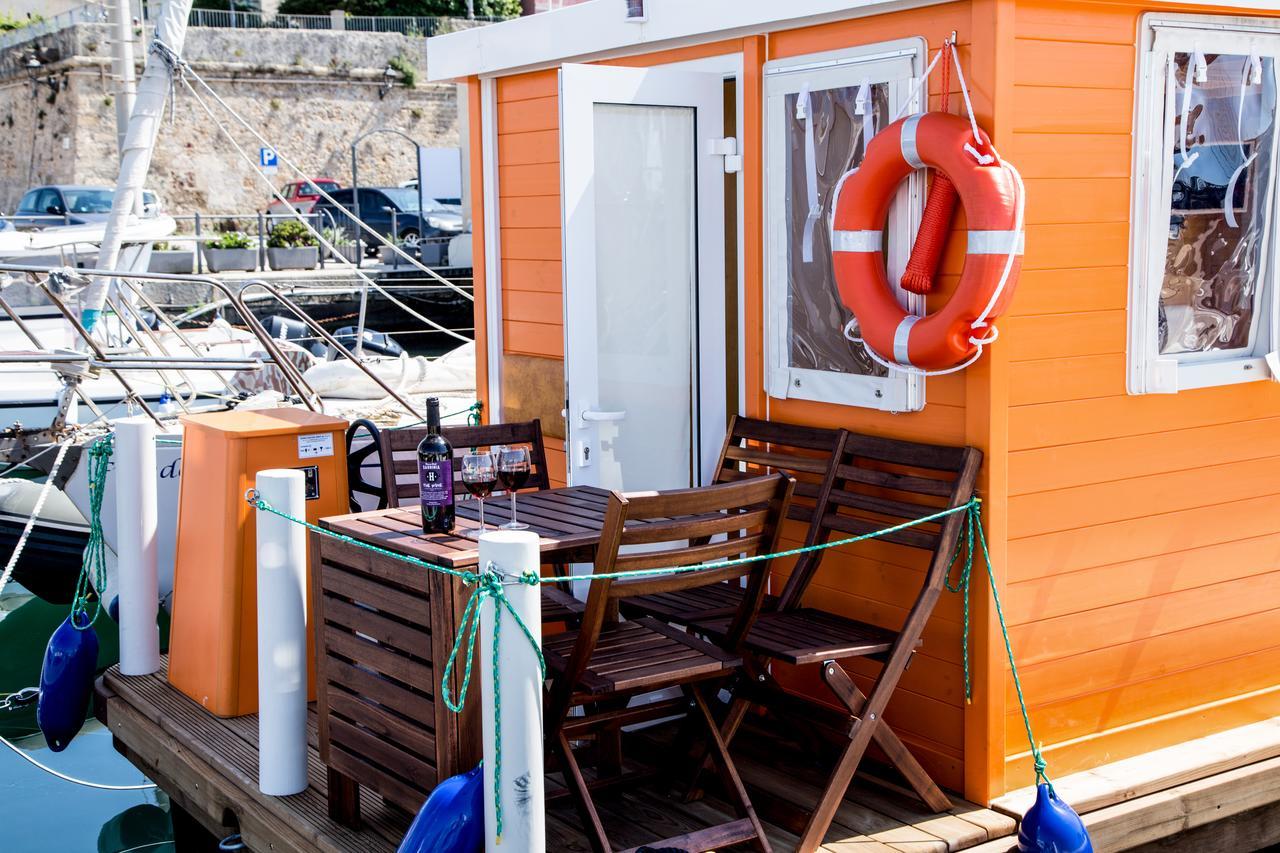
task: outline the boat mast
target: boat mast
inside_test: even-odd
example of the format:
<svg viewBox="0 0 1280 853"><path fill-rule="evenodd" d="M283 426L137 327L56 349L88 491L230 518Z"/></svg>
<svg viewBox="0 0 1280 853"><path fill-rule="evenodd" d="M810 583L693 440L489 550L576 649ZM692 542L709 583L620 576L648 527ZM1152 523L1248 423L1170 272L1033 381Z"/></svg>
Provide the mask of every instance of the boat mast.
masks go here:
<svg viewBox="0 0 1280 853"><path fill-rule="evenodd" d="M134 63L131 0L116 0L112 10L112 55L113 73L117 82L115 105L119 153L123 156L127 129L136 96L137 83Z"/></svg>
<svg viewBox="0 0 1280 853"><path fill-rule="evenodd" d="M192 0L164 0L158 19L152 47L149 51L121 152L120 169L110 215L106 225L97 266L100 270L117 270L123 230L141 195L171 84L172 70L169 63L175 57L180 57L183 49ZM107 297L109 282L96 277L85 290L82 298L81 321L87 330L92 330L100 315ZM122 7L128 0L119 0Z"/></svg>

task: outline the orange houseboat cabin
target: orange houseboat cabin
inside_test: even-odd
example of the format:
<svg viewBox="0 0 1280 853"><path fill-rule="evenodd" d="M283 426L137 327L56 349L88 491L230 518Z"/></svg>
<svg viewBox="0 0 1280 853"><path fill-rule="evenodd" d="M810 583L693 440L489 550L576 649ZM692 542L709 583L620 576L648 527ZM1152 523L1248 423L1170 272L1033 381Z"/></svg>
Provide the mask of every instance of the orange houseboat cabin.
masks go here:
<svg viewBox="0 0 1280 853"><path fill-rule="evenodd" d="M477 339L485 408L496 421L542 418L554 480L635 489L680 487L710 477L729 413L982 449L980 488L991 550L1035 731L1056 778L1280 716L1280 280L1276 103L1280 18L1274 0L1207 6L1187 2L772 0L600 0L432 40L430 77L459 82L466 113L469 203L474 223ZM851 317L833 282L829 223L839 178L861 162L866 141L900 115L941 107L965 115L959 76L936 67L923 90L915 82L953 31L976 119L1025 180L1025 252L1011 307L998 324L1000 339L966 370L928 378L882 368L844 334ZM961 598L944 597L885 716L936 780L983 804L1033 781L1032 766L994 612L975 573L973 703L964 701ZM808 594L819 607L896 628L914 599L927 554L872 541L829 554ZM891 281L902 274L924 206L927 183L919 171L898 188L884 236ZM900 295L906 309L934 311L952 297L965 261L966 220L957 212L933 293ZM853 662L850 675L865 688L876 664ZM801 690L809 671L786 676Z"/></svg>

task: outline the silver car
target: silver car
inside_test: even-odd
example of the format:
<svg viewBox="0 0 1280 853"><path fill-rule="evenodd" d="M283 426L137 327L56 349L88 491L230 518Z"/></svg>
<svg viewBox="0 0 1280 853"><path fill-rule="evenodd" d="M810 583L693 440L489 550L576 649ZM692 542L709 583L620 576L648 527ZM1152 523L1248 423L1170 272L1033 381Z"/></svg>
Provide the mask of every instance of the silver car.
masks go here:
<svg viewBox="0 0 1280 853"><path fill-rule="evenodd" d="M104 222L110 213L114 191L112 187L83 185L46 185L31 189L23 197L10 221L18 230L38 230L52 226L71 225ZM143 190L143 216L156 216L160 210L159 200L154 192Z"/></svg>

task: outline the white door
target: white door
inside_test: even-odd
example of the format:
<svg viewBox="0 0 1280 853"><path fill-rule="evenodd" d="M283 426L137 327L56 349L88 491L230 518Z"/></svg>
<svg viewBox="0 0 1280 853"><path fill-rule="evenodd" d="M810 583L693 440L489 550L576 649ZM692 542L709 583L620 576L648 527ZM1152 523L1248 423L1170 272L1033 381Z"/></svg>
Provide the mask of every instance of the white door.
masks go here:
<svg viewBox="0 0 1280 853"><path fill-rule="evenodd" d="M686 487L709 477L723 439L726 398L725 345L723 78L715 74L669 70L566 65L560 71L567 413L570 482L631 491Z"/></svg>

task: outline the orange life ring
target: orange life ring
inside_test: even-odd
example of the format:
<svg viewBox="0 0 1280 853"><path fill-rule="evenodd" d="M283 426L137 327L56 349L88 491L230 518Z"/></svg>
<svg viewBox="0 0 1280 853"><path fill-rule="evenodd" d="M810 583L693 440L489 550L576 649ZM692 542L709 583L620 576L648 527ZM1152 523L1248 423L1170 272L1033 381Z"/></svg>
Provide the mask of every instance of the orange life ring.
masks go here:
<svg viewBox="0 0 1280 853"><path fill-rule="evenodd" d="M911 115L894 123L874 137L860 166L844 178L837 189L831 233L834 275L843 302L855 315L864 344L888 362L929 371L952 369L977 357L981 346L994 340L994 332L983 330L1008 307L1021 264L1023 240L1019 213L1021 186L1014 169L993 154L978 156L979 151L992 151L989 139L982 133L975 149L970 122L954 114L933 112ZM954 184L966 214L968 230L967 255L959 283L952 298L937 311L922 317L909 314L899 303L887 277L883 251L883 233L897 185L914 170L930 166L947 175Z"/></svg>

